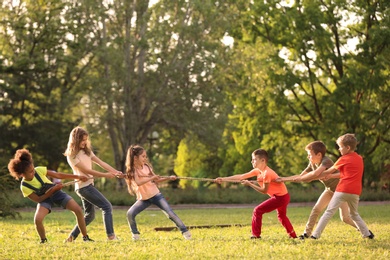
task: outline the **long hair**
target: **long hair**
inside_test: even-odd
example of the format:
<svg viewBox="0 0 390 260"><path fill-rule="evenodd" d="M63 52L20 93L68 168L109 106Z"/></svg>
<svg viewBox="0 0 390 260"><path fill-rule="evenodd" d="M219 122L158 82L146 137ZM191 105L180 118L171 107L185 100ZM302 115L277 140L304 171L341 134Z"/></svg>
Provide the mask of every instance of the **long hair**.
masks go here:
<svg viewBox="0 0 390 260"><path fill-rule="evenodd" d="M11 159L8 165L8 169L10 173L10 175L14 177L18 181L22 174L26 173L26 172L31 165L33 165L33 161L31 153L26 149L20 149L16 151L16 152L13 159Z"/></svg>
<svg viewBox="0 0 390 260"><path fill-rule="evenodd" d="M146 150L141 146L139 145L131 145L128 149L126 157L126 164L125 162L126 170L126 182L128 187L128 191L131 195L135 195L135 194L132 188L132 182L134 181L135 169L134 161L134 157L139 156ZM153 174L151 165L150 164L146 164L150 170L150 173Z"/></svg>
<svg viewBox="0 0 390 260"><path fill-rule="evenodd" d="M80 144L83 140L84 136L90 137L87 131L82 128L78 126L77 125L70 133L67 148L64 153L65 156L75 157L81 149L80 148ZM86 145L83 149L88 156L90 156L92 151L90 142L89 137Z"/></svg>

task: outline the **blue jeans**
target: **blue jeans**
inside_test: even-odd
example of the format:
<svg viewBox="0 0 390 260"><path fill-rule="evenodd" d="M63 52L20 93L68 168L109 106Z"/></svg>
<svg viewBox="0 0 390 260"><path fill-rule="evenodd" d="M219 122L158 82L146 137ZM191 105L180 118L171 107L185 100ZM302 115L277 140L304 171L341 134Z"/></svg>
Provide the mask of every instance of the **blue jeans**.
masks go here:
<svg viewBox="0 0 390 260"><path fill-rule="evenodd" d="M161 193L159 193L152 198L145 200L137 200L130 208L127 213L127 218L132 234L140 234L137 228L135 217L144 210L153 204L159 207L169 219L175 223L182 233L189 231L181 220L173 211L164 197Z"/></svg>
<svg viewBox="0 0 390 260"><path fill-rule="evenodd" d="M103 221L106 231L107 236L113 236L114 234L112 211L112 206L110 202L105 198L103 194L98 191L92 184L87 186L80 189L76 190L76 192L81 199L84 211L84 217L87 226L95 219L95 206L102 210ZM77 224L72 231L71 234L75 239L80 233L80 231Z"/></svg>

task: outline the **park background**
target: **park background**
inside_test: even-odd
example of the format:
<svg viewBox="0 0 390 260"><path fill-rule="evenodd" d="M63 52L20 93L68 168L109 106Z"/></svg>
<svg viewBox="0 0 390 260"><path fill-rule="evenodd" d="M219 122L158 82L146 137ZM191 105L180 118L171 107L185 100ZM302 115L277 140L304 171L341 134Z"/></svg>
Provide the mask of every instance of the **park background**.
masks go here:
<svg viewBox="0 0 390 260"><path fill-rule="evenodd" d="M224 0L95 1L47 0L36 1L2 0L0 5L0 212L2 216L13 215L13 208L34 205L20 196L19 183L9 176L7 165L17 148L28 148L32 153L36 164L61 172L72 173L63 155L71 128L80 125L89 131L95 153L103 160L123 171L127 148L134 143L144 145L157 174L209 178L248 172L251 168L251 152L258 148L266 149L270 155L269 166L282 176L299 174L308 164L305 144L320 139L328 146L328 155L335 161L339 156L335 140L342 134L355 133L359 142L357 152L363 156L365 164L362 200L389 200L389 191L385 186L390 180L390 92L389 88L390 48L390 2L356 0L268 1ZM208 182L182 180L163 188L171 203L257 203L262 195L236 184L221 186ZM130 205L134 199L128 195L124 183L117 180L98 179L95 183L114 205ZM315 182L307 184L288 184L293 201L314 201L323 188Z"/></svg>

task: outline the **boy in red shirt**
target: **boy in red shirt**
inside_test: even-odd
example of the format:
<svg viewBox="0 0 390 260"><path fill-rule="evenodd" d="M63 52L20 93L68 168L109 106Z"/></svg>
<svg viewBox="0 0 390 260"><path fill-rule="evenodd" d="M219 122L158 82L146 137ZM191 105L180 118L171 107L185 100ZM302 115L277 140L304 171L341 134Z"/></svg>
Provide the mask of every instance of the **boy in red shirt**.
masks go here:
<svg viewBox="0 0 390 260"><path fill-rule="evenodd" d="M373 239L374 235L367 227L357 210L358 209L359 197L362 191L362 181L364 166L362 157L358 154L355 151L357 144L357 140L353 134L346 134L339 137L336 141L339 147L339 150L342 156L338 159L332 167L322 173L328 178L340 178L340 181L336 188L336 190L328 206L326 211L321 218L315 230L312 234L311 238L316 239L320 237L327 224L343 202L347 202L350 209L350 214L352 219L362 235L363 238ZM339 173L335 173L338 169Z"/></svg>
<svg viewBox="0 0 390 260"><path fill-rule="evenodd" d="M257 239L261 237L262 218L263 214L271 212L276 209L277 213L278 219L286 230L290 238L297 238L296 234L292 225L287 216L287 207L290 201L290 196L284 183L278 183L273 181L280 177L271 169L267 166L268 158L268 153L262 149L257 149L252 154L252 165L254 169L247 173L226 177L220 177L216 179L217 184L226 181L242 181L243 184L251 187L261 193L268 194L271 198L268 199L260 204L254 209L252 219L252 239ZM257 181L259 185L254 184L247 180L245 180L254 176L257 176Z"/></svg>

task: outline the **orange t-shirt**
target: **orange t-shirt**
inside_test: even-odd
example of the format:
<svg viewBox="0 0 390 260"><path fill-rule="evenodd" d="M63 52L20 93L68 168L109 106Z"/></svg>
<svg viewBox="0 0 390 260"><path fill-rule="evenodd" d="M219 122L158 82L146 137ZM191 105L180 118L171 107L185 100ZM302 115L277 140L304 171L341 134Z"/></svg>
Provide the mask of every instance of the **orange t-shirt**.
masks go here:
<svg viewBox="0 0 390 260"><path fill-rule="evenodd" d="M334 167L340 171L340 181L335 191L353 194L360 195L362 191L362 181L364 166L363 160L361 156L355 152L347 154L342 156L338 159L334 165Z"/></svg>
<svg viewBox="0 0 390 260"><path fill-rule="evenodd" d="M279 178L279 176L272 169L267 166L265 170L264 171L260 171L260 169L256 168L251 171L248 173L248 177L255 176L257 176L257 181L261 187L265 184L263 183L267 183L269 184L267 194L272 197L272 196L276 195L277 196L282 196L288 193L287 187L286 186L283 182L281 183L274 182L275 179Z"/></svg>

